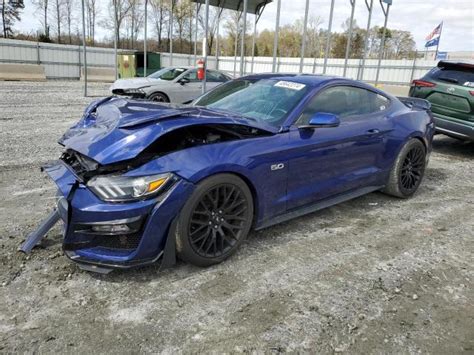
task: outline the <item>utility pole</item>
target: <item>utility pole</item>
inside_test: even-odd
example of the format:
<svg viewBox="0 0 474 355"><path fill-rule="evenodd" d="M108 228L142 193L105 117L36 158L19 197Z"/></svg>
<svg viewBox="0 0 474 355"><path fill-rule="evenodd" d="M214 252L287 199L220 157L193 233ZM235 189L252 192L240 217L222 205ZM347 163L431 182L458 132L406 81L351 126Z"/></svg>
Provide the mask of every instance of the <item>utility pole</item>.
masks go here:
<svg viewBox="0 0 474 355"><path fill-rule="evenodd" d="M362 59L361 68L360 74L357 79L359 80L363 80L363 75L368 48L369 34L370 29L372 12L373 8L373 0L370 0L370 5L367 0L365 0L365 3L369 13L368 16L368 20L366 30L366 35L364 45L364 50Z"/></svg>
<svg viewBox="0 0 474 355"><path fill-rule="evenodd" d="M85 16L85 7L84 0L82 0L82 31L83 51L84 71L84 97L87 97L87 64L86 45L86 40L85 33L86 35Z"/></svg>
<svg viewBox="0 0 474 355"><path fill-rule="evenodd" d="M207 59L208 59L207 46L208 31L209 31L208 27L209 13L209 0L205 0L205 24L204 39L203 43L204 49L203 47L204 55L204 79L202 83L202 93L206 93L207 70L207 64L208 66Z"/></svg>
<svg viewBox="0 0 474 355"><path fill-rule="evenodd" d="M300 75L303 71L304 63L305 50L307 33L308 14L309 12L309 0L306 0L305 13L304 20L303 33L301 51L300 66L299 71Z"/></svg>
<svg viewBox="0 0 474 355"><path fill-rule="evenodd" d="M278 50L279 30L280 17L281 5L281 0L277 0L277 10L276 21L274 38L273 59L272 68L272 72L275 73L277 69L277 58Z"/></svg>
<svg viewBox="0 0 474 355"><path fill-rule="evenodd" d="M144 77L148 76L147 75L147 8L148 0L145 0L145 5L144 3L145 8L144 15Z"/></svg>
<svg viewBox="0 0 474 355"><path fill-rule="evenodd" d="M326 73L328 57L329 56L331 37L332 25L334 9L335 0L331 0L330 16L329 19L328 30L326 42L325 56L324 60L323 69L323 74L325 74Z"/></svg>
<svg viewBox="0 0 474 355"><path fill-rule="evenodd" d="M353 24L354 15L356 0L349 0L351 4L351 10L350 23L349 28L347 41L345 55L345 59L343 73L344 78L346 75L348 62L348 58L350 53L350 48L352 36Z"/></svg>
<svg viewBox="0 0 474 355"><path fill-rule="evenodd" d="M244 63L245 59L245 38L247 26L247 16L248 4L248 0L243 0L243 25L241 41L241 45L240 72L240 76L243 76L245 73Z"/></svg>
<svg viewBox="0 0 474 355"><path fill-rule="evenodd" d="M375 85L377 86L379 80L380 68L384 50L385 45L385 41L386 31L389 13L390 7L392 3L392 0L380 0L380 4L382 8L382 10L385 16L385 18L382 36L381 42L381 46L379 51L379 55L377 69L376 74ZM386 7L383 6L383 2L387 3Z"/></svg>

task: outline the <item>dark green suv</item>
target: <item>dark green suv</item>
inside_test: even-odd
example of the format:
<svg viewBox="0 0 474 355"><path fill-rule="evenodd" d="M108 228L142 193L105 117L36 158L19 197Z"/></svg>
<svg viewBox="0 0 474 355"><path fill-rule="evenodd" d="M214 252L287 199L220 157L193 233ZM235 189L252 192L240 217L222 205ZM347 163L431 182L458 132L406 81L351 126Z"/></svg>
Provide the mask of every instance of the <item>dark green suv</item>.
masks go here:
<svg viewBox="0 0 474 355"><path fill-rule="evenodd" d="M440 61L437 66L431 70L420 80L413 80L408 96L426 99L431 103L431 108L434 118L437 132L461 139L474 141L474 63L444 61Z"/></svg>

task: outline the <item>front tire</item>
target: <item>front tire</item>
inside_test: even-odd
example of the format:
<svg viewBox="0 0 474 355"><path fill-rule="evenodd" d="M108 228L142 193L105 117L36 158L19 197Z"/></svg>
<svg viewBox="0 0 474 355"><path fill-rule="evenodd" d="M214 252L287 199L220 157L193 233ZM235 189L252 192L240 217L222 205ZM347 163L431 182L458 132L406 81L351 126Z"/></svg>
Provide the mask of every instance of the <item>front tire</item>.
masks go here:
<svg viewBox="0 0 474 355"><path fill-rule="evenodd" d="M222 262L234 253L246 238L251 228L254 209L252 195L248 186L243 180L233 174L220 174L208 178L199 183L189 199L184 206L179 215L175 233L177 251L179 258L194 265L203 267Z"/></svg>
<svg viewBox="0 0 474 355"><path fill-rule="evenodd" d="M411 139L404 145L396 159L391 171L387 185L381 192L400 198L409 198L416 192L423 178L426 165L426 151L425 147L421 141L417 139Z"/></svg>
<svg viewBox="0 0 474 355"><path fill-rule="evenodd" d="M148 99L152 101L157 102L169 103L170 101L168 97L163 93L157 92L159 93L154 93L149 96Z"/></svg>

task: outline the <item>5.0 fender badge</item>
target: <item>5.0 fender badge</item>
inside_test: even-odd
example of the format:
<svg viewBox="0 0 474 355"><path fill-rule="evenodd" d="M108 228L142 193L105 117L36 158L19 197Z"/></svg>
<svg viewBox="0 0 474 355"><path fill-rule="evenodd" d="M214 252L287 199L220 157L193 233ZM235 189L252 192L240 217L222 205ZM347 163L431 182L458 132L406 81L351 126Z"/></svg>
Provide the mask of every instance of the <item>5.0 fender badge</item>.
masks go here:
<svg viewBox="0 0 474 355"><path fill-rule="evenodd" d="M271 165L271 170L273 171L282 169L286 166L282 163L277 163L279 164L275 164Z"/></svg>

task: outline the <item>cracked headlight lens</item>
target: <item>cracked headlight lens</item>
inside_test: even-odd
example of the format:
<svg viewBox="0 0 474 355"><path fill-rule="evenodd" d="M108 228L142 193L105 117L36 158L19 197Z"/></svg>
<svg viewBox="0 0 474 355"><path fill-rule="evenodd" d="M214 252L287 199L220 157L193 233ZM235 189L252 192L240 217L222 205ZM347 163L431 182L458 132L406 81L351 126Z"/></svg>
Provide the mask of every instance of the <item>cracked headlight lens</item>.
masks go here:
<svg viewBox="0 0 474 355"><path fill-rule="evenodd" d="M147 176L136 177L116 176L98 176L91 179L86 185L102 200L110 202L118 202L138 200L153 197L157 195L168 188L173 182L176 179L174 175L170 173L162 174Z"/></svg>

